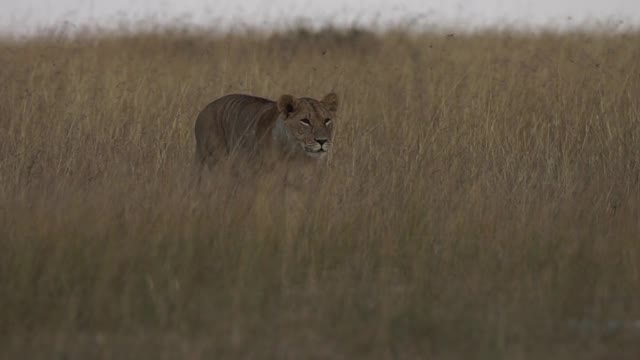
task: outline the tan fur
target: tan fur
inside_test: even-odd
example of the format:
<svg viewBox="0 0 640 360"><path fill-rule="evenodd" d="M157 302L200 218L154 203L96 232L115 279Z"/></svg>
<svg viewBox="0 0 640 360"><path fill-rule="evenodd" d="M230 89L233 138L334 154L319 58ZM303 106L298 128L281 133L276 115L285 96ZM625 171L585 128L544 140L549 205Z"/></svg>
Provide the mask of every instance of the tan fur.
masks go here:
<svg viewBox="0 0 640 360"><path fill-rule="evenodd" d="M268 153L275 154L283 158L322 159L331 148L333 131L338 105L338 97L332 92L320 101L309 98L296 98L290 95L282 95L277 102L249 95L226 95L214 101L205 107L199 115L195 123L196 157L198 161L211 167L223 158L235 154L253 156Z"/></svg>

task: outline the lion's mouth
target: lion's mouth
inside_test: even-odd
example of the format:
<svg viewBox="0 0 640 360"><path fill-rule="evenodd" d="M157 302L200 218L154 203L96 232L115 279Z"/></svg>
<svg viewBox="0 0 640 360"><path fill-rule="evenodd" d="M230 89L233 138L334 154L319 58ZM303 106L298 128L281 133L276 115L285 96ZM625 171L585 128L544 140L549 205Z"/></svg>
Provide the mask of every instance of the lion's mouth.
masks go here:
<svg viewBox="0 0 640 360"><path fill-rule="evenodd" d="M316 158L322 157L326 155L327 151L326 149L311 149L307 148L306 151L307 156L313 157Z"/></svg>
<svg viewBox="0 0 640 360"><path fill-rule="evenodd" d="M325 143L321 144L317 143L312 143L314 144L307 144L303 145L304 150L307 156L318 158L324 157L329 151L331 147L331 143Z"/></svg>
<svg viewBox="0 0 640 360"><path fill-rule="evenodd" d="M320 145L304 146L305 151L310 152L328 152L330 148L330 146L326 144L324 145Z"/></svg>

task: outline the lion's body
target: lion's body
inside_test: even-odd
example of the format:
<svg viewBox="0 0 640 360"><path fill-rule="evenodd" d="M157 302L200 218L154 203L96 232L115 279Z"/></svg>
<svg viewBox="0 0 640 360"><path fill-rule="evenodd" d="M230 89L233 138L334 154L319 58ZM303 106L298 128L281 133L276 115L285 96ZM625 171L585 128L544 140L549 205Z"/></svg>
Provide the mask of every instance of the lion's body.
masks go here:
<svg viewBox="0 0 640 360"><path fill-rule="evenodd" d="M227 95L209 104L199 115L195 123L196 149L197 160L203 163L213 164L222 157L241 151L249 154L257 152L258 143L266 140L263 135L266 130L274 124L278 114L275 102L262 98L240 95Z"/></svg>
<svg viewBox="0 0 640 360"><path fill-rule="evenodd" d="M224 96L212 102L203 109L197 118L195 126L196 148L196 158L201 164L214 165L222 158L233 154L253 156L268 153L292 157L306 155L313 158L322 158L331 146L332 127L331 123L337 107L337 97L332 93L320 101L307 98L296 99L288 95L283 95L277 102L254 96L233 94Z"/></svg>

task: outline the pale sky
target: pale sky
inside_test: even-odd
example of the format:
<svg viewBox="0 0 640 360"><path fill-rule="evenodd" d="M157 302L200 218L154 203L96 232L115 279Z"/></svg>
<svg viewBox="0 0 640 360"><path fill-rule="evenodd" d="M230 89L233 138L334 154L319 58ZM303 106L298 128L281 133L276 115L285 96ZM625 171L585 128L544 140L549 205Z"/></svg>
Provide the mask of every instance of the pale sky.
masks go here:
<svg viewBox="0 0 640 360"><path fill-rule="evenodd" d="M172 23L178 19L182 24L226 28L245 25L271 27L281 25L290 25L295 19L306 18L305 24L315 26L329 22L339 25L353 24L368 25L373 23L385 25L412 19L423 25L454 25L469 29L505 25L524 27L552 26L566 28L592 21L624 27L640 27L640 0L407 0L388 1L380 0L357 0L353 1L325 0L238 0L234 1L178 0L14 0L0 0L0 33L29 34L39 27L64 26L71 30L85 24L114 29L122 19L132 24L145 19L161 24Z"/></svg>

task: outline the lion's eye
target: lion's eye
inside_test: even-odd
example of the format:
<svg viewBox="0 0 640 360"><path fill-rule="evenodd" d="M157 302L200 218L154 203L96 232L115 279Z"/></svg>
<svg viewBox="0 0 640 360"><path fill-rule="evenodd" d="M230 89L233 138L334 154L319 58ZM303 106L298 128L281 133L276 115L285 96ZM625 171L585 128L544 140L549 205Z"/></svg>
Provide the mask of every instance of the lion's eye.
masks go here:
<svg viewBox="0 0 640 360"><path fill-rule="evenodd" d="M305 119L301 119L300 122L307 126L310 126L310 122L309 119L303 118Z"/></svg>
<svg viewBox="0 0 640 360"><path fill-rule="evenodd" d="M328 126L332 124L332 120L330 119L325 119L325 125Z"/></svg>

